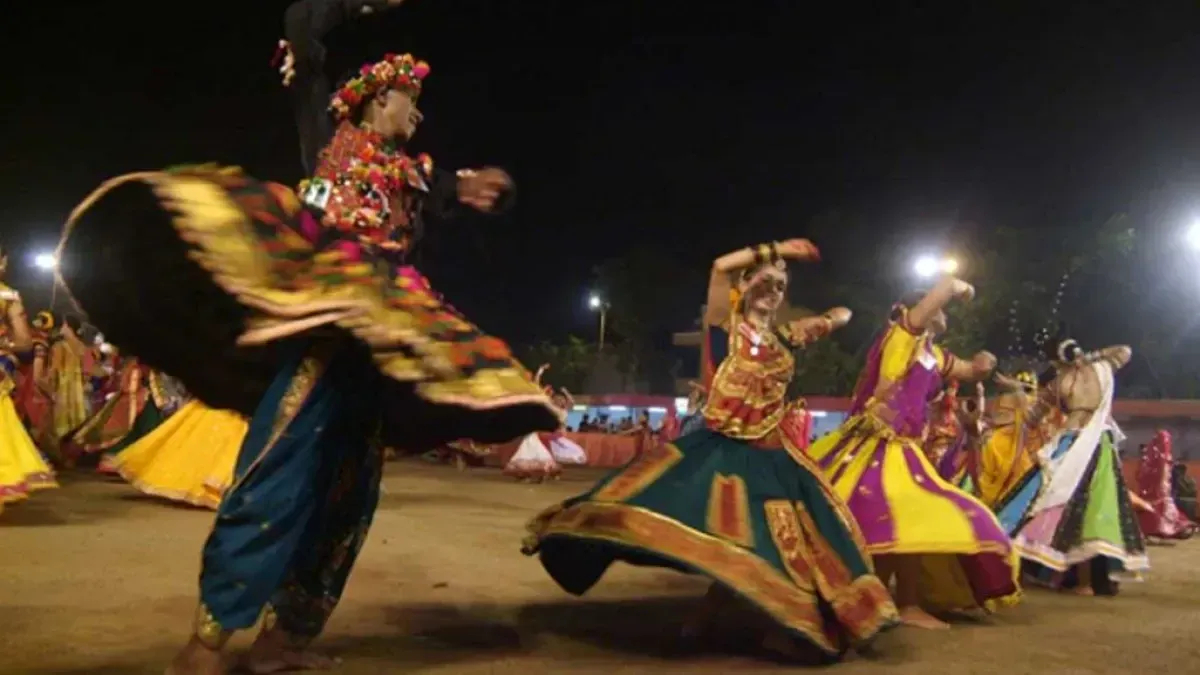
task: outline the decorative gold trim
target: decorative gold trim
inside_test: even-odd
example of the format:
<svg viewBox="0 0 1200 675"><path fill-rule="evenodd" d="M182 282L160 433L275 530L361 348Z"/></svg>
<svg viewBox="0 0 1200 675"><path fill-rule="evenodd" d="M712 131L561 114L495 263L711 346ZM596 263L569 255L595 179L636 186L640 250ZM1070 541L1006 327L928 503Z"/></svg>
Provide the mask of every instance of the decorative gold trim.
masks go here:
<svg viewBox="0 0 1200 675"><path fill-rule="evenodd" d="M867 550L866 542L857 521L845 501L837 495L833 487L819 465L815 462L785 434L781 434L780 439L784 448L792 459L816 481L827 501L849 533L857 548L865 554ZM864 555L869 570L874 573L873 562L869 555ZM844 424L843 429L850 429L849 424Z"/></svg>
<svg viewBox="0 0 1200 675"><path fill-rule="evenodd" d="M237 490L260 464L282 436L291 422L296 416L327 366L333 348L326 343L322 343L303 359L292 378L278 406L273 423L271 436L248 468L240 477L236 477L232 484L226 491L227 496Z"/></svg>
<svg viewBox="0 0 1200 675"><path fill-rule="evenodd" d="M623 502L639 494L657 481L669 470L683 459L684 455L674 444L662 443L645 451L642 455L593 493L592 499L599 502Z"/></svg>
<svg viewBox="0 0 1200 675"><path fill-rule="evenodd" d="M748 491L744 480L741 476L716 473L712 479L707 507L706 526L709 533L746 548L754 548L754 535L750 515Z"/></svg>
<svg viewBox="0 0 1200 675"><path fill-rule="evenodd" d="M194 633L199 642L206 647L215 651L222 649L232 635L232 631L226 630L215 618L206 605L202 603L197 606L194 622Z"/></svg>
<svg viewBox="0 0 1200 675"><path fill-rule="evenodd" d="M815 593L799 586L784 572L773 567L752 552L737 545L636 506L614 503L582 502L567 507L555 506L529 523L534 544L526 546L527 553L536 550L536 542L555 535L609 542L659 553L687 564L742 595L788 629L800 634L827 653L840 654L844 649L830 636ZM851 635L867 638L897 620L896 610L881 582L873 575L858 577L842 594L843 602L872 610L863 612L861 624L845 627Z"/></svg>
<svg viewBox="0 0 1200 675"><path fill-rule="evenodd" d="M787 410L785 399L787 385L793 374L795 362L791 352L783 347L772 329L760 330L751 326L738 314L734 313L731 318L729 353L718 367L711 381L709 395L701 414L709 427L731 438L753 440L764 438L776 429ZM749 345L745 331L751 331L762 338L760 343ZM756 350L763 350L766 358L762 360L753 359ZM751 411L760 417L744 418L746 411Z"/></svg>
<svg viewBox="0 0 1200 675"><path fill-rule="evenodd" d="M780 554L787 572L794 584L807 592L815 593L817 590L814 584L814 571L805 553L803 537L793 504L787 500L768 500L764 505L764 512L774 545Z"/></svg>

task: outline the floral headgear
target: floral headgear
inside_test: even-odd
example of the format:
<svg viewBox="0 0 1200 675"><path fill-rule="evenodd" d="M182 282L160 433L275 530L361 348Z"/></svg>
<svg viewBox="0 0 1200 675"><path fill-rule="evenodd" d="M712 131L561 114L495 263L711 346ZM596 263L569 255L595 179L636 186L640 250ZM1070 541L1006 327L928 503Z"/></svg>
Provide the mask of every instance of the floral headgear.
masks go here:
<svg viewBox="0 0 1200 675"><path fill-rule="evenodd" d="M396 90L415 100L419 97L423 81L430 71L429 63L415 59L411 54L387 54L380 62L364 65L360 70L358 76L350 79L336 92L331 101L330 108L336 118L343 120L349 118L364 102L389 90Z"/></svg>
<svg viewBox="0 0 1200 675"><path fill-rule="evenodd" d="M1037 387L1038 380L1035 374L1031 371L1026 370L1019 372L1015 375L1015 380L1027 388L1032 389L1036 389Z"/></svg>

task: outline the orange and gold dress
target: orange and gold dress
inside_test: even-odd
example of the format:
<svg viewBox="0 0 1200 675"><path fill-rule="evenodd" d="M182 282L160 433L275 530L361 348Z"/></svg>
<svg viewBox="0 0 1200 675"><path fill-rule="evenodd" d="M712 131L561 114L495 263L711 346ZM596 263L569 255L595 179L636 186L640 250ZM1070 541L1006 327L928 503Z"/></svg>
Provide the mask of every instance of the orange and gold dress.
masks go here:
<svg viewBox="0 0 1200 675"><path fill-rule="evenodd" d="M538 554L545 569L568 592L579 595L590 589L613 561L670 568L704 576L747 599L794 635L837 657L850 646L868 640L896 620L896 610L864 551L862 536L850 513L815 466L779 427L789 408L784 396L795 366L791 350L807 340L784 330L760 329L735 314L728 354L715 374L703 414L707 426L660 445L598 483L592 490L547 510L532 521L525 553Z"/></svg>

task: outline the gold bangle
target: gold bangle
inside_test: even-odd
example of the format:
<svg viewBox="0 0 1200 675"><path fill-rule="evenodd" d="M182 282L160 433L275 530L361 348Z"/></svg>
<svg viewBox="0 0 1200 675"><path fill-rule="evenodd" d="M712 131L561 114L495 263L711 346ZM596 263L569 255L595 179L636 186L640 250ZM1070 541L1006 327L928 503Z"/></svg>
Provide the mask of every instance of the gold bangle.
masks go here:
<svg viewBox="0 0 1200 675"><path fill-rule="evenodd" d="M757 253L756 257L760 265L772 261L772 250L769 244L760 244L757 248Z"/></svg>
<svg viewBox="0 0 1200 675"><path fill-rule="evenodd" d="M765 262L762 250L762 246L749 247L748 249L751 253L753 257L753 262L755 267L761 266Z"/></svg>
<svg viewBox="0 0 1200 675"><path fill-rule="evenodd" d="M194 634L198 641L208 649L215 651L222 649L232 635L232 631L225 630L209 611L205 605L201 604L197 609L195 620Z"/></svg>

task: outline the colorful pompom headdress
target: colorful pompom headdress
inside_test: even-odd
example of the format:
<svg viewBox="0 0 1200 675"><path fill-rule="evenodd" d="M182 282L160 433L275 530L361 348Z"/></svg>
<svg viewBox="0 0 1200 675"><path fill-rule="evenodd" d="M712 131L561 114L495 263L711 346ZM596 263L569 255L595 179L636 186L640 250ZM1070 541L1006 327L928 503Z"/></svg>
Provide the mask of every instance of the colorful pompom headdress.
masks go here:
<svg viewBox="0 0 1200 675"><path fill-rule="evenodd" d="M388 54L380 61L374 64L364 65L356 75L345 82L332 98L330 109L338 120L348 119L353 116L365 102L388 91L394 90L403 93L416 101L421 91L423 81L430 71L429 63L415 59L411 54Z"/></svg>

